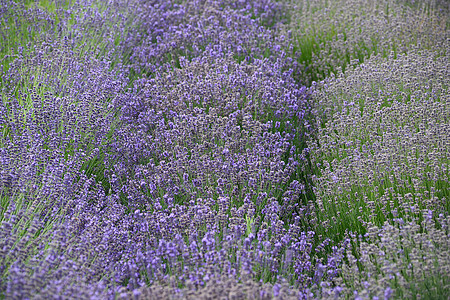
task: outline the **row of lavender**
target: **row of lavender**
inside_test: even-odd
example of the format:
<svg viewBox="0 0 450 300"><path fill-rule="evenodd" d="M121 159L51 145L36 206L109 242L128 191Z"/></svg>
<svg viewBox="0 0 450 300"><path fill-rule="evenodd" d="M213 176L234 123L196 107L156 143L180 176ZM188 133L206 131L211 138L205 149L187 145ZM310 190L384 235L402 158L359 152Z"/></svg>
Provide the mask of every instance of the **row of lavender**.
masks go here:
<svg viewBox="0 0 450 300"><path fill-rule="evenodd" d="M373 297L446 297L449 293L449 148L449 53L448 2L430 1L422 6L410 1L333 1L118 1L20 1L2 0L0 9L2 69L0 119L1 128L0 153L1 166L0 297L19 299L56 296L64 298L216 298L224 296L230 299Z"/></svg>

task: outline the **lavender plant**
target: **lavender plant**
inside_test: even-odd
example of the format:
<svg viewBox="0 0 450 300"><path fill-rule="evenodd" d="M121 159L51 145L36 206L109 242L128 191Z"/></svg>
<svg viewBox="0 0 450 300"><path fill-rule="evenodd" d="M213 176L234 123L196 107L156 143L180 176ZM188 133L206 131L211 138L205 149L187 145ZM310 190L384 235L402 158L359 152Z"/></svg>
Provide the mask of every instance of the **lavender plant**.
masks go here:
<svg viewBox="0 0 450 300"><path fill-rule="evenodd" d="M118 125L117 112L112 106L111 102L119 102L124 96L123 89L127 83L126 79L110 72L108 63L88 58L81 58L79 52L73 52L67 38L61 42L44 42L33 50L30 54L17 59L11 64L11 68L3 75L3 99L2 103L6 116L2 128L3 135L1 143L10 142L15 138L23 139L25 148L40 143L42 148L48 151L61 151L66 158L74 155L76 151L83 150L92 162L81 160L77 163L88 172L92 173L96 159L101 160L102 153L99 149L107 148L108 141ZM91 154L95 148L97 152L92 158ZM11 157L18 155L10 153ZM14 158L15 162L20 164L18 160ZM5 164L5 170L9 169Z"/></svg>
<svg viewBox="0 0 450 300"><path fill-rule="evenodd" d="M45 297L60 293L69 296L104 294L104 285L84 276L90 272L96 257L88 251L96 240L91 237L80 237L78 231L93 215L80 220L80 209L85 215L89 211L88 202L98 203L93 196L86 196L94 179L90 177L100 150L114 128L114 112L103 105L108 98L117 97L124 82L115 79L104 64L93 59L80 60L70 49L66 42L44 43L29 55L16 59L2 76L3 92L1 96L1 169L2 237L1 288L3 297L22 298L40 294ZM97 270L105 270L98 266L94 278L101 278ZM72 245L77 250L70 254ZM100 79L104 79L103 84L98 85Z"/></svg>
<svg viewBox="0 0 450 300"><path fill-rule="evenodd" d="M144 86L142 93L130 108L124 107L122 116L129 124L118 136L115 152L122 157L123 166L148 163L151 157L156 161L172 159L171 155L162 153L177 144L172 133L168 141L171 145L159 150L156 141L161 140L160 134L166 130L177 128L176 135L187 130L190 138L179 146L186 147L190 157L195 144L199 142L207 144L200 147L214 152L219 145L218 151L232 151L231 147L243 149L246 142L238 140L242 129L249 131L251 136L259 133L250 133L259 126L266 125L261 132L280 134L279 142L284 144L278 151L286 179L284 185L288 185L295 181L294 172L298 163L291 157L302 148L301 142L302 137L308 134L308 123L307 116L310 110L307 102L308 92L305 87L298 88L288 75L266 61L248 65L238 65L231 57L227 59L206 59L196 62L184 62L182 69L165 74L158 75ZM213 109L215 117L209 117L209 125L193 125L189 122L182 125L178 124L185 115L198 114L198 110L208 113ZM197 139L195 135L208 132L212 122L218 117L229 123L230 129L223 129L210 135ZM133 174L133 170L125 167L126 173ZM217 135L215 143L209 140ZM230 141L221 141L226 135ZM168 125L160 126L161 122ZM247 148L252 143L247 143Z"/></svg>

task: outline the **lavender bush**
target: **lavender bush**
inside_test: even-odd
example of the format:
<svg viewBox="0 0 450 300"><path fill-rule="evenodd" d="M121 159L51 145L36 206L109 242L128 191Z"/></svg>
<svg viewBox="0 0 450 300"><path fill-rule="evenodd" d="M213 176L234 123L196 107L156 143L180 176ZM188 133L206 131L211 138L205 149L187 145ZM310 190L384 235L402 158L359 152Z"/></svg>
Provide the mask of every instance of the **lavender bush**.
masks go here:
<svg viewBox="0 0 450 300"><path fill-rule="evenodd" d="M358 276L345 283L361 282L359 287L351 286L364 292L361 296L381 296L389 287L397 297L417 297L410 292L427 295L432 298L448 294L448 286L444 283L448 278L448 258L441 261L438 254L421 254L413 261L408 254L432 250L420 245L422 235L429 234L429 241L444 253L448 250L448 230L445 219L449 212L449 170L448 123L449 118L448 67L448 48L440 51L417 50L390 60L375 56L346 74L321 83L322 87L312 96L319 120L318 140L307 144L312 164L317 166L318 171L313 177L316 202L310 204L317 213L310 221L317 234L330 235L343 240L349 231L368 234L373 240L360 242L361 260L357 267L355 259L349 261ZM418 264L424 259L430 259L427 266L440 265L443 269L436 267L427 269ZM407 230L408 237L392 230L392 221L402 231ZM398 253L398 257L388 257L387 263L379 253ZM378 244L380 238L372 232L384 224L380 234L383 247ZM390 263L405 261L405 265L397 269ZM431 289L425 281L429 279L435 281ZM410 268L424 273L409 273ZM397 271L387 272L386 268L393 268Z"/></svg>
<svg viewBox="0 0 450 300"><path fill-rule="evenodd" d="M308 145L312 164L317 165L320 171L314 178L316 193L316 201L313 205L320 210L316 221L325 232L329 229L335 234L344 234L344 230L365 221L381 225L388 219L402 217L405 210L414 209L417 213L426 208L431 209L437 213L448 213L450 208L446 200L449 196L449 168L448 127L449 111L447 54L423 50L400 56L396 59L386 60L377 56L343 76L323 84L323 88L313 96L313 102L318 104L317 115L323 116L323 126L319 128L317 141Z"/></svg>
<svg viewBox="0 0 450 300"><path fill-rule="evenodd" d="M445 1L346 1L279 1L265 0L243 1L56 0L26 1L0 0L0 299L64 298L121 299L447 299L449 294L449 128L449 6Z"/></svg>

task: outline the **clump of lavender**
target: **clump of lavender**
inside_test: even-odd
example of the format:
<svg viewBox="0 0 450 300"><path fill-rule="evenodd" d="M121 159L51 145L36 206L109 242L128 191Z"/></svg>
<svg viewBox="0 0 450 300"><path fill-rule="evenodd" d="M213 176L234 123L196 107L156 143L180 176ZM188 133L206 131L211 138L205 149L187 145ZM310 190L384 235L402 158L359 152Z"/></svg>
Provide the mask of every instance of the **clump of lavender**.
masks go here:
<svg viewBox="0 0 450 300"><path fill-rule="evenodd" d="M423 50L401 55L396 59L386 60L379 55L371 58L366 63L340 77L323 82L322 87L313 95L312 100L317 106L317 114L324 118L316 124L319 128L317 142L308 143L312 165L319 171L313 177L316 200L308 205L317 212L315 217L309 220L317 233L329 236L342 237L346 230L364 232L364 223L369 222L381 226L385 221L402 217L409 210L420 216L423 209L431 209L437 214L448 215L449 179L449 148L447 132L449 128L448 69L448 54Z"/></svg>
<svg viewBox="0 0 450 300"><path fill-rule="evenodd" d="M132 178L137 171L133 169L138 165L145 165L151 160L171 162L176 156L171 154L179 138L183 134L183 142L179 144L189 156L195 152L198 145L201 149L194 159L201 159L204 149L213 152L217 151L224 152L222 159L227 160L226 150L233 154L233 147L242 154L246 147L251 147L261 134L262 139L271 134L276 134L281 146L276 155L283 164L285 181L278 186L285 191L289 184L297 180L294 174L298 165L295 157L302 149L303 145L301 141L308 135L311 128L308 118L310 110L307 100L309 93L305 87L298 88L287 72L282 72L279 66L266 60L248 64L238 64L231 57L215 59L206 57L189 62L183 59L182 68L165 73L156 73L155 78L147 80L139 95L135 97L122 107L122 119L127 125L118 130L114 146L114 161L120 161L121 169L119 179L125 176ZM209 123L192 123L192 116L205 117L197 114L203 111L207 114L213 110L213 114L207 118ZM243 129L253 136L251 143L239 140ZM218 132L208 133L212 128L215 132L216 120L228 125L217 127ZM235 171L230 169L227 173L239 172L241 162L235 162L239 165ZM255 154L255 161L263 154ZM203 171L199 171L198 175L202 176ZM212 184L216 185L217 177Z"/></svg>
<svg viewBox="0 0 450 300"><path fill-rule="evenodd" d="M48 41L34 47L30 54L18 58L11 64L11 68L2 76L3 89L2 108L5 114L2 123L2 137L1 144L10 143L17 145L13 140L18 138L22 139L22 146L18 151L24 151L28 148L42 143L40 147L45 151L61 151L66 158L74 155L76 151L81 150L89 157L94 149L98 152L91 157L91 162L82 159L77 162L79 171L82 166L89 174L93 174L95 168L101 168L102 153L97 149L106 149L115 128L121 126L117 120L117 110L114 105L121 102L126 96L123 90L127 83L126 79L109 70L109 64L92 58L82 57L79 51L73 51L67 38L60 42L54 42ZM9 152L9 157L16 157L15 162L20 165L19 161L27 156ZM11 165L6 170L16 168Z"/></svg>
<svg viewBox="0 0 450 300"><path fill-rule="evenodd" d="M234 114L240 115L238 123L242 125L242 116L248 114L255 120L265 123L269 122L271 132L280 132L291 144L291 151L301 151L302 146L299 142L308 132L310 128L308 121L310 110L307 100L309 91L304 87L298 87L291 78L289 72L283 72L280 65L273 64L266 60L260 61L250 64L238 64L231 57L214 59L209 57L203 57L190 62L182 58L182 68L166 73L157 73L154 78L147 80L142 89L140 94L131 107L123 107L123 117L127 116L130 126L148 130L158 118L172 119L176 115L193 112L197 107L208 111L213 108L219 116L226 116ZM157 113L162 115L156 117Z"/></svg>
<svg viewBox="0 0 450 300"><path fill-rule="evenodd" d="M88 0L76 1L19 1L5 0L0 5L0 59L3 63L0 72L5 71L9 68L9 63L16 58L29 53L35 45L40 45L43 40L61 40L67 36L73 49L87 56L102 60L107 59L118 71L123 72L126 77L129 73L122 66L127 63L129 52L123 41L131 30L136 27L134 15L130 12L133 8L130 1L92 1Z"/></svg>
<svg viewBox="0 0 450 300"><path fill-rule="evenodd" d="M106 1L95 1L86 0L71 2L67 8L63 5L55 9L55 13L64 27L66 33L73 41L74 45L80 52L84 53L94 51L97 58L105 59L106 58L114 68L128 77L129 71L123 66L128 64L130 52L133 47L130 44L129 37L136 29L140 25L135 12L139 5L133 1L118 0L105 2ZM130 80L135 80L131 75Z"/></svg>
<svg viewBox="0 0 450 300"><path fill-rule="evenodd" d="M0 105L0 159L1 163L0 178L2 212L1 216L3 252L1 265L2 295L21 298L39 293L43 295L62 294L70 295L104 293L104 283L91 280L87 274L94 272L99 279L106 266L97 267L97 271L91 271L93 257L87 249L91 249L98 237L80 237L79 232L96 213L80 221L80 215L90 214L89 201L98 205L96 197L88 196L95 178L89 178L93 172L92 168L101 167L101 164L94 165L100 155L99 148L105 147L115 125L115 113L108 104L122 98L122 87L127 83L108 70L109 64L90 58L80 58L80 53L72 50L67 40L43 43L15 60L2 76L2 92ZM65 291L61 286L73 287ZM71 246L78 250L70 253ZM73 282L78 277L78 283Z"/></svg>
<svg viewBox="0 0 450 300"><path fill-rule="evenodd" d="M293 37L293 56L299 64L299 73L294 75L301 82L308 86L314 81L319 82L332 74L336 75L348 68L364 62L370 56L379 54L387 58L393 50L395 59L400 53L406 53L412 48L417 46L423 49L429 49L437 44L445 47L449 36L448 9L448 2L440 1L442 5L437 5L435 1L416 1L415 7L405 5L405 1L378 1L340 0L325 1L319 0L294 1L290 2L291 22L285 30L291 30ZM447 10L441 8L447 6Z"/></svg>
<svg viewBox="0 0 450 300"><path fill-rule="evenodd" d="M133 225L133 234L128 237L134 243L125 245L121 260L115 269L116 281L123 283L130 292L144 285L153 286L170 286L175 289L180 288L189 293L201 289L221 278L227 278L236 282L250 280L266 282L271 279L277 283L284 276L302 289L308 284L309 274L312 270L310 253L312 236L308 234L294 235L299 226L292 225L289 231L285 231L279 227L274 230L274 225L267 225L257 234L254 229L246 230L247 225L243 217L246 213L245 207L238 210L231 208L231 219L215 217L212 199L198 199L198 203L187 206L176 205L171 211L163 211L151 213L144 213L137 211L127 219L128 226ZM277 233L273 230L284 231L285 237L280 240L269 238ZM277 220L276 211L266 212L274 222ZM228 199L221 198L221 205L227 205ZM285 247L289 248L285 256L282 251Z"/></svg>

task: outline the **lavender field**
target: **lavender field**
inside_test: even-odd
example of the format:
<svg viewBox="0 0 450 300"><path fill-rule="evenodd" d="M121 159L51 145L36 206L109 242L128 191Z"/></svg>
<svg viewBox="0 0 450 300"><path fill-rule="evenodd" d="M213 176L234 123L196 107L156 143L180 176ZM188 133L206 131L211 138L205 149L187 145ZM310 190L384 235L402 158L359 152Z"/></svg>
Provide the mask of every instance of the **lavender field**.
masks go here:
<svg viewBox="0 0 450 300"><path fill-rule="evenodd" d="M36 0L0 0L0 299L416 299L450 299L450 2L446 0Z"/></svg>

